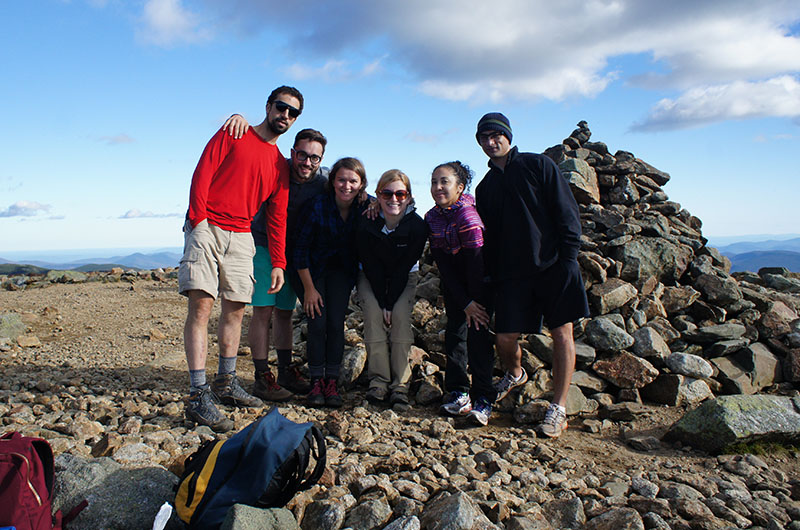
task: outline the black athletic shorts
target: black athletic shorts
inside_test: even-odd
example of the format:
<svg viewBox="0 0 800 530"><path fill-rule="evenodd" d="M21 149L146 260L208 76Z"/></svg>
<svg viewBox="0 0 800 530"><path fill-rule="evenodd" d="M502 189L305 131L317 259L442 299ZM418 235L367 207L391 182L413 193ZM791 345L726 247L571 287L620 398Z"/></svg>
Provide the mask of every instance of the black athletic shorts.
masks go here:
<svg viewBox="0 0 800 530"><path fill-rule="evenodd" d="M543 319L550 330L590 315L586 294L577 261L573 260L568 262L559 261L547 269L528 278L502 281L494 284L495 328L496 333L540 333Z"/></svg>

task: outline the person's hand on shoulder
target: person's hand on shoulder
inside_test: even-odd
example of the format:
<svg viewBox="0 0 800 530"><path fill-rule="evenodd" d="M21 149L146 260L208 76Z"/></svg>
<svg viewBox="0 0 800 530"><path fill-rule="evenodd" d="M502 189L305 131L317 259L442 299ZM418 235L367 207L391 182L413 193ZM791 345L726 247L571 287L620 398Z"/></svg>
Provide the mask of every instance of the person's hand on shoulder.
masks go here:
<svg viewBox="0 0 800 530"><path fill-rule="evenodd" d="M249 124L245 118L238 114L234 114L226 120L222 127L228 134L236 139L240 139L249 128Z"/></svg>

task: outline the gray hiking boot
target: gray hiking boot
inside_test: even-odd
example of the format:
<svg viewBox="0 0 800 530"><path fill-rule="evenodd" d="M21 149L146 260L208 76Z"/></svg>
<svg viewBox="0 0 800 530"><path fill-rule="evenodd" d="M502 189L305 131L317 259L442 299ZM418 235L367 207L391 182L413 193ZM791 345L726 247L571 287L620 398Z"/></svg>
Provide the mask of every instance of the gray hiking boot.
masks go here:
<svg viewBox="0 0 800 530"><path fill-rule="evenodd" d="M211 390L221 403L239 407L264 407L262 400L247 393L241 386L235 374L217 374L211 386Z"/></svg>
<svg viewBox="0 0 800 530"><path fill-rule="evenodd" d="M217 398L209 389L205 389L190 395L189 401L185 409L185 416L187 420L210 427L215 432L221 433L233 429L234 423L223 415L216 406Z"/></svg>

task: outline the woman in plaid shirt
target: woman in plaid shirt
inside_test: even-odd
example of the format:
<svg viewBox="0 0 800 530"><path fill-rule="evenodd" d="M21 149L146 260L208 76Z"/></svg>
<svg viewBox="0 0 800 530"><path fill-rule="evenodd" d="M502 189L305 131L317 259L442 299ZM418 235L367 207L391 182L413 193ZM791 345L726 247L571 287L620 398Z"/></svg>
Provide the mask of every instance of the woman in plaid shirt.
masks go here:
<svg viewBox="0 0 800 530"><path fill-rule="evenodd" d="M312 388L307 399L311 406L340 407L343 402L336 386L344 348L344 320L350 294L355 284L358 271L358 264L355 245L355 228L366 204L358 200L367 183L366 173L362 163L356 158L341 158L331 169L327 187L328 193L323 193L308 201L298 219L298 229L293 257L302 284L297 292L308 319L307 355Z"/></svg>

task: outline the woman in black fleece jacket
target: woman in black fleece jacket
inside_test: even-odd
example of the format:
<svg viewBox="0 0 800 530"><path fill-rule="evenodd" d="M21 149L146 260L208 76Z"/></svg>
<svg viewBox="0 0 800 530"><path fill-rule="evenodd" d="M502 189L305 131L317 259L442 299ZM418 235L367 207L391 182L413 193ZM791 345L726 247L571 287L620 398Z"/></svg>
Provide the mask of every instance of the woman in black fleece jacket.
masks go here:
<svg viewBox="0 0 800 530"><path fill-rule="evenodd" d="M357 286L364 319L364 338L368 356L370 388L366 397L373 402L383 402L389 394L391 404L407 404L408 385L411 374L408 357L413 338L410 319L418 275L418 261L424 248L428 231L427 225L415 211L409 178L400 170L389 170L382 175L375 190L381 211L379 216L373 220L362 218L356 236L358 255L362 270L359 274Z"/></svg>

